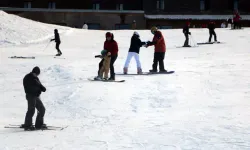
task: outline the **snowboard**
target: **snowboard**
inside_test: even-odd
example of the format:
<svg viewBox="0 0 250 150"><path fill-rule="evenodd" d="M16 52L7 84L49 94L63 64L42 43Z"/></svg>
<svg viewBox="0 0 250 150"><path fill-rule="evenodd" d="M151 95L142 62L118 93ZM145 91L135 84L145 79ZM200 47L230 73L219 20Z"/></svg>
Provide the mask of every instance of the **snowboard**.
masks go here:
<svg viewBox="0 0 250 150"><path fill-rule="evenodd" d="M17 59L35 59L35 57L34 56L30 57L16 56L12 56L8 58Z"/></svg>
<svg viewBox="0 0 250 150"><path fill-rule="evenodd" d="M133 75L138 75L138 76L142 75L146 75L159 74L171 74L175 72L176 71L169 71L165 72L144 72L141 74L131 73L129 74L130 73L126 74L119 73L115 75L126 75L124 76Z"/></svg>
<svg viewBox="0 0 250 150"><path fill-rule="evenodd" d="M222 42L206 42L202 43L196 43L199 45L212 44L220 44Z"/></svg>
<svg viewBox="0 0 250 150"><path fill-rule="evenodd" d="M125 82L125 80L96 80L92 78L88 78L89 81L93 81L106 82Z"/></svg>
<svg viewBox="0 0 250 150"><path fill-rule="evenodd" d="M30 130L24 130L27 131L31 131L46 130L63 130L69 126L62 127L52 126L47 126L47 128L46 129L42 129ZM20 126L22 125L11 125L10 123L10 125L3 127L6 128L14 128L19 129L17 128L22 129L24 129L24 128Z"/></svg>

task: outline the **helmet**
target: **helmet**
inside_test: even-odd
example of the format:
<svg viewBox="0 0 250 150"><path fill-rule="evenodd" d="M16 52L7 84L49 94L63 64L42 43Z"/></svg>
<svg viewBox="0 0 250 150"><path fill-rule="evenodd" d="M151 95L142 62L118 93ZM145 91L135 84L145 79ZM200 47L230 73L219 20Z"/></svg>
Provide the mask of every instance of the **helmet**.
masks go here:
<svg viewBox="0 0 250 150"><path fill-rule="evenodd" d="M58 30L56 29L54 29L54 32L58 32Z"/></svg>
<svg viewBox="0 0 250 150"><path fill-rule="evenodd" d="M112 33L111 32L107 32L106 35L106 37L112 37Z"/></svg>
<svg viewBox="0 0 250 150"><path fill-rule="evenodd" d="M107 54L107 50L102 50L101 53L101 55L106 55Z"/></svg>
<svg viewBox="0 0 250 150"><path fill-rule="evenodd" d="M135 31L133 34L139 36L139 33Z"/></svg>
<svg viewBox="0 0 250 150"><path fill-rule="evenodd" d="M153 26L151 29L151 33L153 34L159 29L157 27Z"/></svg>

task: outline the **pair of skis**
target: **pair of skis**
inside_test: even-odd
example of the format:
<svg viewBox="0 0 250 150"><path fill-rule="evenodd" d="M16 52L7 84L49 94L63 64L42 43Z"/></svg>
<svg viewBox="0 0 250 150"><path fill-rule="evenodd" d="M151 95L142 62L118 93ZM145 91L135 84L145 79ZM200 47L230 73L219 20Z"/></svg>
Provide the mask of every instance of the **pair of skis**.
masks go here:
<svg viewBox="0 0 250 150"><path fill-rule="evenodd" d="M32 131L43 130L61 130L59 131L63 130L69 126L60 127L56 126L47 126L47 128L43 129L37 129ZM17 125L9 124L10 125L3 127L6 128L18 128L16 129L21 128L19 129L24 129L24 128L20 126L22 125Z"/></svg>

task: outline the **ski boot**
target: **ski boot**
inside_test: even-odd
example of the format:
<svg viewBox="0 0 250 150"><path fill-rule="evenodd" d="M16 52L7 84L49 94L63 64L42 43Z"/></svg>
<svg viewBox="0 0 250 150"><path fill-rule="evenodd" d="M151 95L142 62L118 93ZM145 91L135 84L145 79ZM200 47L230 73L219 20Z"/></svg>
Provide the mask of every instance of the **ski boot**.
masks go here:
<svg viewBox="0 0 250 150"><path fill-rule="evenodd" d="M148 71L151 73L156 73L158 71L153 69Z"/></svg>
<svg viewBox="0 0 250 150"><path fill-rule="evenodd" d="M142 69L141 68L137 68L137 74L142 74Z"/></svg>
<svg viewBox="0 0 250 150"><path fill-rule="evenodd" d="M35 126L33 125L27 126L27 124L24 128L25 131L32 131L36 130Z"/></svg>
<svg viewBox="0 0 250 150"><path fill-rule="evenodd" d="M93 79L95 80L102 80L102 78L98 76Z"/></svg>
<svg viewBox="0 0 250 150"><path fill-rule="evenodd" d="M128 70L128 68L124 67L123 69L123 73L126 74L127 74Z"/></svg>
<svg viewBox="0 0 250 150"><path fill-rule="evenodd" d="M43 125L36 125L35 128L39 130L49 129L48 128L46 124L41 124Z"/></svg>

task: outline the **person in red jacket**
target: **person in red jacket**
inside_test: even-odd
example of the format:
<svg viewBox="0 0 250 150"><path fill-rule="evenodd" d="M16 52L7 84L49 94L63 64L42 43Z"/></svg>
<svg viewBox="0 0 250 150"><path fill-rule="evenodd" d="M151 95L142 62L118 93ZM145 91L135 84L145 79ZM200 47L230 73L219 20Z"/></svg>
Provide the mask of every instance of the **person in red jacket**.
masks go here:
<svg viewBox="0 0 250 150"><path fill-rule="evenodd" d="M154 45L155 48L154 57L152 68L153 69L148 71L153 72L157 72L158 61L159 63L159 71L162 72L167 72L167 70L165 70L164 65L164 61L166 49L165 42L164 38L162 34L157 28L158 27L152 27L151 29L151 33L154 35L152 43L151 41L147 42L147 46L146 47Z"/></svg>
<svg viewBox="0 0 250 150"><path fill-rule="evenodd" d="M106 41L104 43L104 50L106 50L111 53L110 69L110 76L109 80L115 80L115 77L114 64L118 56L118 45L116 41L114 39L114 35L112 33L108 32L106 34ZM99 64L99 68L98 73L99 75L99 72L102 66L104 60L103 58Z"/></svg>

